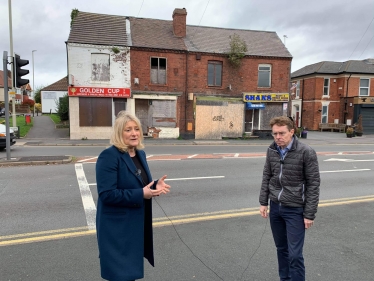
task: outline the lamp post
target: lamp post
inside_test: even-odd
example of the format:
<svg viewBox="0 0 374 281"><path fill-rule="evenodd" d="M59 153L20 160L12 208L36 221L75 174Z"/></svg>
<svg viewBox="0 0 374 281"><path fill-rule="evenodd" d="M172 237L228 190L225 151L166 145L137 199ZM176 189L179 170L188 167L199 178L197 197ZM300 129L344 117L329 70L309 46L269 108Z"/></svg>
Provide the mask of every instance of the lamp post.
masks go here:
<svg viewBox="0 0 374 281"><path fill-rule="evenodd" d="M33 118L35 114L35 104L36 106L35 98L34 77L34 52L38 51L36 50L32 50L32 63L33 79L33 83L32 90L34 102L34 103Z"/></svg>

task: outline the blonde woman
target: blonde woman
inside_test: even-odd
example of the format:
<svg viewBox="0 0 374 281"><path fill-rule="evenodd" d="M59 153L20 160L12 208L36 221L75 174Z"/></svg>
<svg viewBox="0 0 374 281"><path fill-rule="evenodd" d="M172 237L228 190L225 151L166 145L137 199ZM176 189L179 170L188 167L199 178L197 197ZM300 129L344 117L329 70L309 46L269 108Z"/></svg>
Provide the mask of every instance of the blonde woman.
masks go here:
<svg viewBox="0 0 374 281"><path fill-rule="evenodd" d="M98 158L96 166L96 176L98 195L96 224L101 272L102 278L111 281L129 281L144 278L144 267L143 256L147 259L152 266L154 266L152 219L152 197L168 193L171 187L164 182L166 175L158 180L153 181L147 162L145 153L143 149L143 133L139 119L130 113L122 110L116 118L111 139L112 146L104 150Z"/></svg>

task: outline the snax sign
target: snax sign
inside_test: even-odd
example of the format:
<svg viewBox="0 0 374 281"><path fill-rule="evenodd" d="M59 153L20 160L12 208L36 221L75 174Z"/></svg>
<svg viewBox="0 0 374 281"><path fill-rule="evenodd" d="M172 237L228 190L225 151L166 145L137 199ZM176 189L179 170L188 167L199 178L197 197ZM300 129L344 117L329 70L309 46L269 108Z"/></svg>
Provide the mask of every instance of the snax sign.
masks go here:
<svg viewBox="0 0 374 281"><path fill-rule="evenodd" d="M288 102L289 100L289 93L267 93L263 94L255 93L243 93L243 101L246 102L256 103L271 102Z"/></svg>
<svg viewBox="0 0 374 281"><path fill-rule="evenodd" d="M90 87L76 87L72 86L74 87L69 87L68 92L68 96L75 97L75 96L84 97L109 97L126 98L130 98L131 96L131 92L130 88L112 88Z"/></svg>

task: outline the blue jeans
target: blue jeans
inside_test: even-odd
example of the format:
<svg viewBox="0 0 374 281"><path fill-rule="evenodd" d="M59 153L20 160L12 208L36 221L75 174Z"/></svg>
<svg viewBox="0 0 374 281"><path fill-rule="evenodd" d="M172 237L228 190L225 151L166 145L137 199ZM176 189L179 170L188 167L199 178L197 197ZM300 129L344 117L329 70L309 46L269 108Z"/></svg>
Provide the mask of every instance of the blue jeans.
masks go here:
<svg viewBox="0 0 374 281"><path fill-rule="evenodd" d="M305 234L305 229L303 213L303 208L287 207L283 206L272 201L270 201L270 223L274 240L277 250L279 277L281 281L305 281L305 270L303 254L303 249Z"/></svg>

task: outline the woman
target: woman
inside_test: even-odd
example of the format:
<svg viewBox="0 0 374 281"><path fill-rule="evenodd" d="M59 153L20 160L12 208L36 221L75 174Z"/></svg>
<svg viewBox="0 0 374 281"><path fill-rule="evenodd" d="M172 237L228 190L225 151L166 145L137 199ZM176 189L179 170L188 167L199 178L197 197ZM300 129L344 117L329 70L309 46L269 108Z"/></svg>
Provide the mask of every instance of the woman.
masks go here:
<svg viewBox="0 0 374 281"><path fill-rule="evenodd" d="M147 164L145 152L139 149L144 147L142 143L143 137L141 125L137 117L125 111L121 111L116 118L111 139L112 146L104 150L98 158L96 166L96 176L98 195L96 225L102 279L113 281L128 281L143 278L144 274L143 255L154 267L152 220L152 203L150 199L155 196L168 193L170 186L164 182L166 175L158 180L153 181Z"/></svg>

